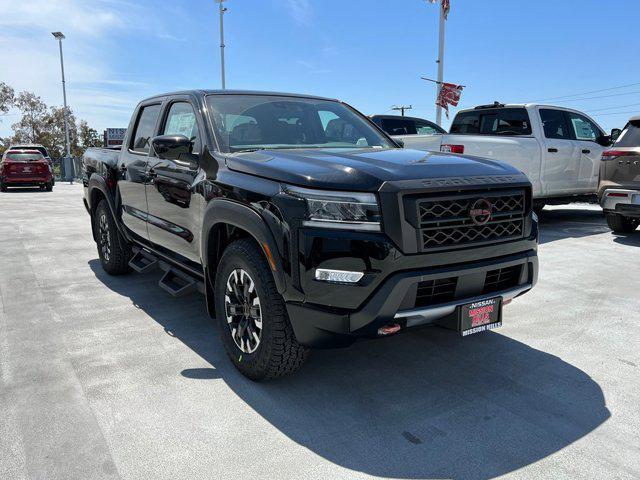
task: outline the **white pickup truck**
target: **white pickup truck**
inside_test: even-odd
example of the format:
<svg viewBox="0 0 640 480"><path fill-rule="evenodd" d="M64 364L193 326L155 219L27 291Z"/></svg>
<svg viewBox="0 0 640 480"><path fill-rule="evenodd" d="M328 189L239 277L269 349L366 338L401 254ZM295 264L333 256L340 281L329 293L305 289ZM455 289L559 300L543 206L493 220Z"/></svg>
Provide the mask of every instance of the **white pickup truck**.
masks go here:
<svg viewBox="0 0 640 480"><path fill-rule="evenodd" d="M467 154L502 161L518 168L528 176L533 185L533 192L536 206L539 210L546 204L559 204L582 200L595 201L598 186L599 166L602 152L611 144L611 139L593 119L578 111L561 107L532 104L501 104L497 103L459 111L454 119L449 134L439 135L405 135L392 137L403 142L406 148L433 150L437 144L441 151Z"/></svg>

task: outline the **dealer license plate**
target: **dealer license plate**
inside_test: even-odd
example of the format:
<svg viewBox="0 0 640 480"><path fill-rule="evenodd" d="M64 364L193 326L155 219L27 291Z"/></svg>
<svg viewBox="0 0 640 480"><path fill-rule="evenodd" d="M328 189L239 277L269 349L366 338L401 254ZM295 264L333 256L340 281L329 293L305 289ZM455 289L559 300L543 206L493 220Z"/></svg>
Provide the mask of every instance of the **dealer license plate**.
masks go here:
<svg viewBox="0 0 640 480"><path fill-rule="evenodd" d="M491 299L475 302L461 306L460 311L459 330L462 336L466 336L488 330L497 328L502 325L501 306L501 297L497 297Z"/></svg>

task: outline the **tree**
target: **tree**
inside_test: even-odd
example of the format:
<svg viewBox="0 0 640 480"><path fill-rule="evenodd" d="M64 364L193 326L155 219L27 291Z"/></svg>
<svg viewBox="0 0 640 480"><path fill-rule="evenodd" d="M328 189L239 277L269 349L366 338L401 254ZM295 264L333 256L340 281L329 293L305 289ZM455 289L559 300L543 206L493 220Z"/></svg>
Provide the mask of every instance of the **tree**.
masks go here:
<svg viewBox="0 0 640 480"><path fill-rule="evenodd" d="M86 120L81 120L79 124L78 131L78 142L81 149L84 150L90 147L102 146L103 141L101 137L95 129L90 127Z"/></svg>
<svg viewBox="0 0 640 480"><path fill-rule="evenodd" d="M3 82L0 82L0 114L6 114L13 105L15 98L15 96L13 88Z"/></svg>
<svg viewBox="0 0 640 480"><path fill-rule="evenodd" d="M14 132L14 136L13 140L16 142L25 143L29 142L34 143L41 143L41 137L46 128L44 124L47 111L47 105L42 101L40 97L30 92L23 91L14 99L14 105L21 111L22 115L21 119L12 125Z"/></svg>

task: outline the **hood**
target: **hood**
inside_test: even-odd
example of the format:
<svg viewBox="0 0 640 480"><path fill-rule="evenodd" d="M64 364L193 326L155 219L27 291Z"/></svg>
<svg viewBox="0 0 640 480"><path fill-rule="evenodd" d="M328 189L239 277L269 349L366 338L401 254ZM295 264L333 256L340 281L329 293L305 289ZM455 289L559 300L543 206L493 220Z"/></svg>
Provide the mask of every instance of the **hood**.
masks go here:
<svg viewBox="0 0 640 480"><path fill-rule="evenodd" d="M436 152L430 152L408 149L369 149L326 149L264 150L255 152L231 154L226 157L227 166L233 170L299 186L338 190L377 191L384 182L393 181L453 177L507 175L521 174L519 170L506 164L483 158Z"/></svg>

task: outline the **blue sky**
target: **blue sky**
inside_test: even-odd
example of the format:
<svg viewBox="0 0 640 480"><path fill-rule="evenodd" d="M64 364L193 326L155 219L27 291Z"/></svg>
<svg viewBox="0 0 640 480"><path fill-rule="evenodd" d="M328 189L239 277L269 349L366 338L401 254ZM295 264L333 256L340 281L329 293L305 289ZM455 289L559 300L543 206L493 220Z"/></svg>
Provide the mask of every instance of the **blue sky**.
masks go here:
<svg viewBox="0 0 640 480"><path fill-rule="evenodd" d="M125 126L136 101L151 94L185 88L218 88L220 84L217 5L211 0L168 1L98 0L0 0L0 79L20 90L33 90L49 104L62 104L57 46L50 32L59 29L67 35L64 45L69 105L96 128ZM413 115L434 118L434 86L419 79L420 75L436 76L438 7L422 0L226 0L227 88L288 91L342 98L366 114L383 113L395 104L414 104ZM467 85L460 106L472 106L493 101L524 102L566 97L545 102L569 106L588 112L606 129L623 125L632 112L640 113L640 63L635 61L637 21L640 16L640 2L629 0L606 2L595 0L451 0L445 63L445 80ZM14 112L0 118L0 135L6 135L17 116ZM636 83L639 85L565 98L570 95Z"/></svg>

